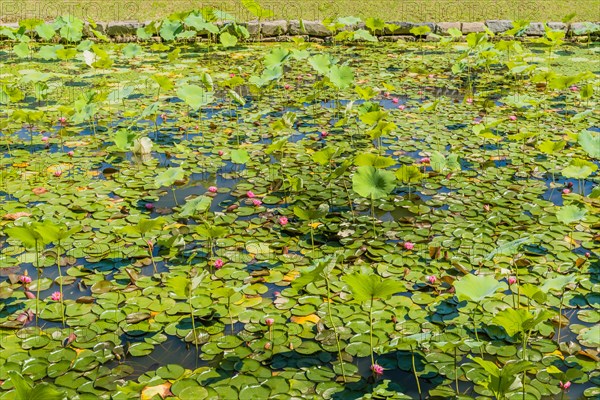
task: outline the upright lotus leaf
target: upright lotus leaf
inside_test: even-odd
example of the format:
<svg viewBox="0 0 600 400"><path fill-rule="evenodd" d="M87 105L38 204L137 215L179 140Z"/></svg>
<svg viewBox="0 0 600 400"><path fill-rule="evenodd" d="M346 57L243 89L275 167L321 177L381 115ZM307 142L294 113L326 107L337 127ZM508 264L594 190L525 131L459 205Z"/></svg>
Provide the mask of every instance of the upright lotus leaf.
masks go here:
<svg viewBox="0 0 600 400"><path fill-rule="evenodd" d="M244 149L236 149L231 151L231 161L236 164L246 164L249 160L250 162L250 156L248 152Z"/></svg>
<svg viewBox="0 0 600 400"><path fill-rule="evenodd" d="M431 32L431 28L429 26L425 25L420 25L422 26L417 26L410 29L410 33L414 35L415 36L422 36L426 35Z"/></svg>
<svg viewBox="0 0 600 400"><path fill-rule="evenodd" d="M561 275L554 278L549 279L545 279L542 284L540 290L546 293L550 291L561 291L568 285L576 282L576 276L572 274L570 275Z"/></svg>
<svg viewBox="0 0 600 400"><path fill-rule="evenodd" d="M365 25L372 33L383 32L384 29L386 24L384 20L380 18L376 18L370 17L365 20Z"/></svg>
<svg viewBox="0 0 600 400"><path fill-rule="evenodd" d="M10 237L14 239L18 240L27 248L35 248L37 245L49 243L44 241L44 239L37 228L38 228L39 223L33 222L23 226L17 226L10 228L4 229L4 232Z"/></svg>
<svg viewBox="0 0 600 400"><path fill-rule="evenodd" d="M271 51L265 55L264 59L264 63L265 67L269 68L277 66L280 66L285 63L288 58L289 58L291 54L290 50L283 47L278 47L271 49Z"/></svg>
<svg viewBox="0 0 600 400"><path fill-rule="evenodd" d="M303 289L309 284L323 279L323 274L327 273L326 269L331 270L335 265L336 261L336 257L332 256L329 256L322 259L318 259L313 266L307 268L302 271L300 277L296 279L292 282L292 287L297 290Z"/></svg>
<svg viewBox="0 0 600 400"><path fill-rule="evenodd" d="M173 168L175 167L171 167L156 176L155 181L155 187L173 186L175 182L183 180L185 177L185 172L183 168L179 167Z"/></svg>
<svg viewBox="0 0 600 400"><path fill-rule="evenodd" d="M56 33L54 28L51 24L44 23L37 25L35 28L36 33L43 39L46 41L50 41L55 35Z"/></svg>
<svg viewBox="0 0 600 400"><path fill-rule="evenodd" d="M430 163L433 170L437 172L454 171L460 171L461 168L458 155L454 154L449 154L447 158L441 153L436 151L431 154L430 159Z"/></svg>
<svg viewBox="0 0 600 400"><path fill-rule="evenodd" d="M135 133L126 129L121 129L114 133L113 140L117 148L122 151L127 151L131 150L132 146L134 145L134 141L136 137Z"/></svg>
<svg viewBox="0 0 600 400"><path fill-rule="evenodd" d="M19 373L15 371L8 371L8 375L15 391L14 397L10 397L16 400L63 400L67 399L67 395L55 386L45 382L37 383L33 386Z"/></svg>
<svg viewBox="0 0 600 400"><path fill-rule="evenodd" d="M194 110L197 110L201 107L211 103L213 100L213 96L212 92L207 92L201 87L197 85L191 85L187 84L180 87L177 91L177 95L189 106Z"/></svg>
<svg viewBox="0 0 600 400"><path fill-rule="evenodd" d="M296 216L302 220L307 221L313 221L322 218L326 216L329 208L326 204L322 204L316 209L309 209L297 206L294 206L293 211Z"/></svg>
<svg viewBox="0 0 600 400"><path fill-rule="evenodd" d="M538 149L542 152L546 154L553 154L561 150L565 147L566 143L565 141L561 140L556 142L549 140L543 142L538 145Z"/></svg>
<svg viewBox="0 0 600 400"><path fill-rule="evenodd" d="M371 166L377 168L381 168L385 169L396 164L395 160L393 158L379 155L371 153L362 153L357 155L354 160L354 164L358 166Z"/></svg>
<svg viewBox="0 0 600 400"><path fill-rule="evenodd" d="M328 76L330 80L337 89L342 90L348 87L353 83L354 79L354 73L351 67L347 66L342 66L334 65L330 68Z"/></svg>
<svg viewBox="0 0 600 400"><path fill-rule="evenodd" d="M119 229L120 233L138 235L143 238L149 233L153 231L162 230L165 223L164 218L160 217L155 219L141 218L139 220L135 225L129 225Z"/></svg>
<svg viewBox="0 0 600 400"><path fill-rule="evenodd" d="M454 282L454 286L456 295L459 300L469 300L478 303L487 297L491 296L500 289L507 286L497 280L492 276L486 275L476 275L470 274Z"/></svg>
<svg viewBox="0 0 600 400"><path fill-rule="evenodd" d="M513 337L520 333L525 336L528 331L536 328L538 324L547 320L555 314L547 310L535 311L530 311L526 309L519 309L507 308L500 311L493 317L492 322L497 324L503 328L509 336Z"/></svg>
<svg viewBox="0 0 600 400"><path fill-rule="evenodd" d="M243 6L251 13L259 19L268 18L272 17L274 14L272 10L267 8L263 8L256 0L241 0Z"/></svg>
<svg viewBox="0 0 600 400"><path fill-rule="evenodd" d="M219 36L219 40L220 42L225 48L232 47L236 46L238 42L238 38L228 32L222 32Z"/></svg>
<svg viewBox="0 0 600 400"><path fill-rule="evenodd" d="M338 151L338 147L331 146L327 146L319 151L314 153L312 156L312 160L317 163L321 165L327 165L331 163L331 161Z"/></svg>
<svg viewBox="0 0 600 400"><path fill-rule="evenodd" d="M600 159L600 133L590 131L586 130L579 133L578 138L578 142L591 158Z"/></svg>
<svg viewBox="0 0 600 400"><path fill-rule="evenodd" d="M586 160L580 159L572 159L569 165L561 171L562 175L568 178L577 179L585 179L598 169L598 166L594 163Z"/></svg>
<svg viewBox="0 0 600 400"><path fill-rule="evenodd" d="M376 168L372 166L363 166L358 168L352 178L353 186L353 190L362 197L373 199L378 199L387 197L395 188L395 177L393 172Z"/></svg>
<svg viewBox="0 0 600 400"><path fill-rule="evenodd" d="M308 59L309 64L321 75L325 75L329 72L331 65L335 63L335 60L331 56L327 54L321 53L322 54L317 54L313 56Z"/></svg>
<svg viewBox="0 0 600 400"><path fill-rule="evenodd" d="M518 378L518 374L528 370L532 368L532 364L528 361L523 360L507 362L501 369L494 362L478 357L472 357L470 354L468 357L480 366L486 372L476 376L475 383L484 387L491 391L494 395L496 399L504 399L506 394L510 392Z"/></svg>
<svg viewBox="0 0 600 400"><path fill-rule="evenodd" d="M130 43L125 46L124 46L122 50L123 56L127 59L133 58L136 57L142 53L142 49L139 45L132 43Z"/></svg>
<svg viewBox="0 0 600 400"><path fill-rule="evenodd" d="M568 205L560 208L560 209L556 214L556 218L561 222L567 225L577 222L583 219L587 213L587 210L574 205Z"/></svg>
<svg viewBox="0 0 600 400"><path fill-rule="evenodd" d="M210 240L223 237L227 235L228 231L227 227L209 224L205 223L204 225L200 225L196 227L196 232L204 239Z"/></svg>
<svg viewBox="0 0 600 400"><path fill-rule="evenodd" d="M265 154L269 155L277 151L281 151L288 142L289 140L289 136L286 136L272 142L265 150Z"/></svg>
<svg viewBox="0 0 600 400"><path fill-rule="evenodd" d="M402 183L404 184L419 183L423 177L423 175L418 167L414 165L402 165L395 173L396 178Z"/></svg>
<svg viewBox="0 0 600 400"><path fill-rule="evenodd" d="M196 215L204 213L209 210L210 206L212 202L212 198L207 196L199 196L187 201L181 208L181 211L179 212L179 216L184 217L192 217Z"/></svg>
<svg viewBox="0 0 600 400"><path fill-rule="evenodd" d="M57 244L69 238L74 234L82 230L81 226L77 225L70 228L64 223L55 223L49 220L46 220L41 223L36 224L34 229L38 232L42 239L44 243L52 243Z"/></svg>
<svg viewBox="0 0 600 400"><path fill-rule="evenodd" d="M394 294L404 291L404 286L399 282L391 278L383 279L378 275L374 274L368 275L361 273L356 273L358 274L346 275L341 279L348 284L353 295L354 301L361 302L373 299L380 299L384 300L389 298Z"/></svg>

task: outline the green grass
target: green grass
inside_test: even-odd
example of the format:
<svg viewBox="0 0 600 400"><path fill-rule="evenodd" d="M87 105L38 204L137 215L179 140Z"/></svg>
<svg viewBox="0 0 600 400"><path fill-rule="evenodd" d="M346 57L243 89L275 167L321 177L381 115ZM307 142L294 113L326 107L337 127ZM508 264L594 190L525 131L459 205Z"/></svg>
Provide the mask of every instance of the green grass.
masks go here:
<svg viewBox="0 0 600 400"><path fill-rule="evenodd" d="M366 1L354 0L261 0L263 7L271 9L275 15L275 19L297 19L314 20L336 15L340 16L379 17L389 21L482 21L488 19L526 19L532 21L560 21L565 15L576 12L575 21L600 21L600 0L483 0L479 1L467 0L373 0ZM229 12L242 20L254 19L241 5L240 0L204 0L200 1L182 0L90 0L83 1L69 0L0 0L0 20L4 22L13 22L20 19L33 18L52 19L69 11L77 16L101 21L133 19L142 21L162 18L173 12L184 11L203 5L211 5Z"/></svg>

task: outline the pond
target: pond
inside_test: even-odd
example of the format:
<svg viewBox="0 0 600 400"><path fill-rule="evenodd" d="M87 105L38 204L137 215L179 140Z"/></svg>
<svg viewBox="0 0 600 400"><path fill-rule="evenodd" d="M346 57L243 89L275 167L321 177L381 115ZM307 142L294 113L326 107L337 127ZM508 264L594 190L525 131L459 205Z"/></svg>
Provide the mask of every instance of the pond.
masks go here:
<svg viewBox="0 0 600 400"><path fill-rule="evenodd" d="M525 42L493 41L485 33L466 43L445 42L317 44L304 42L243 44L228 48L211 44L79 44L74 55L62 57L59 48L34 50L19 57L10 41L1 43L0 109L0 225L0 299L0 399L12 399L18 378L48 390L47 398L91 399L442 398L596 398L599 394L600 223L598 78L599 45L562 44L560 53Z"/></svg>

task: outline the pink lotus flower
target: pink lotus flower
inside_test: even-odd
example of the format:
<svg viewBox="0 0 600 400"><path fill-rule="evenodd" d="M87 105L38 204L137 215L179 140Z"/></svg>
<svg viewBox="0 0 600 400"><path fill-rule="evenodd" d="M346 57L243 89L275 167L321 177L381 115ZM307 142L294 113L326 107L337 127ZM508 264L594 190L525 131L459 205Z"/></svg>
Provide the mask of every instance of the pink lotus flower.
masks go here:
<svg viewBox="0 0 600 400"><path fill-rule="evenodd" d="M311 78L314 76L310 73L307 73L306 76L306 78Z"/></svg>
<svg viewBox="0 0 600 400"><path fill-rule="evenodd" d="M49 140L50 139L46 136L43 136L41 139L42 142L47 143Z"/></svg>
<svg viewBox="0 0 600 400"><path fill-rule="evenodd" d="M423 93L422 89L421 91L420 89L418 92L419 95L422 95Z"/></svg>
<svg viewBox="0 0 600 400"><path fill-rule="evenodd" d="M569 88L572 92L578 92L579 90L580 89L576 86L574 85Z"/></svg>
<svg viewBox="0 0 600 400"><path fill-rule="evenodd" d="M279 218L279 221L280 225L284 226L288 224L288 218L284 216L283 216Z"/></svg>
<svg viewBox="0 0 600 400"><path fill-rule="evenodd" d="M155 208L153 207L155 207L153 203L147 203L146 202L145 207L147 210L151 210Z"/></svg>
<svg viewBox="0 0 600 400"><path fill-rule="evenodd" d="M567 194L571 193L571 190L567 188L563 189L562 192L563 194Z"/></svg>
<svg viewBox="0 0 600 400"><path fill-rule="evenodd" d="M218 189L216 186L210 186L208 189L208 191L212 193L216 193Z"/></svg>
<svg viewBox="0 0 600 400"><path fill-rule="evenodd" d="M229 76L230 78L234 78L236 75L234 73L230 73Z"/></svg>
<svg viewBox="0 0 600 400"><path fill-rule="evenodd" d="M43 187L35 187L37 188L33 188L32 191L34 194L39 195L47 192L47 189Z"/></svg>
<svg viewBox="0 0 600 400"><path fill-rule="evenodd" d="M291 89L291 85L287 84L285 84L284 87L285 90L289 90Z"/></svg>
<svg viewBox="0 0 600 400"><path fill-rule="evenodd" d="M489 212L491 210L491 206L488 204L484 204L483 209L485 210L483 211Z"/></svg>
<svg viewBox="0 0 600 400"><path fill-rule="evenodd" d="M251 191L246 191L248 192L246 194L248 198L253 198L257 196Z"/></svg>
<svg viewBox="0 0 600 400"><path fill-rule="evenodd" d="M373 364L372 366L371 364L370 370L375 374L379 376L383 375L384 371L384 368L381 366L377 364Z"/></svg>
<svg viewBox="0 0 600 400"><path fill-rule="evenodd" d="M430 162L430 158L428 157L424 157L420 159L420 163L423 164L429 164Z"/></svg>
<svg viewBox="0 0 600 400"><path fill-rule="evenodd" d="M414 243L407 241L405 243L404 241L403 247L408 250L412 250L414 247L415 246Z"/></svg>
<svg viewBox="0 0 600 400"><path fill-rule="evenodd" d="M195 125L194 128L194 130L197 130L195 131L199 130L199 126L197 125Z"/></svg>
<svg viewBox="0 0 600 400"><path fill-rule="evenodd" d="M512 285L516 283L517 281L516 277L510 276L508 279L509 286L510 285Z"/></svg>
<svg viewBox="0 0 600 400"><path fill-rule="evenodd" d="M434 284L437 280L437 278L433 275L429 275L431 276L427 276L426 279L430 284Z"/></svg>
<svg viewBox="0 0 600 400"><path fill-rule="evenodd" d="M328 136L328 132L324 130L320 132L320 134L322 138L326 137Z"/></svg>
<svg viewBox="0 0 600 400"><path fill-rule="evenodd" d="M280 292L279 291L275 291L274 293L274 297L275 295L276 297L280 295Z"/></svg>
<svg viewBox="0 0 600 400"><path fill-rule="evenodd" d="M388 98L389 96L390 98L390 93L389 92L385 92L384 95L384 97Z"/></svg>
<svg viewBox="0 0 600 400"><path fill-rule="evenodd" d="M392 102L395 104L399 103L399 99L398 98L394 98L393 97Z"/></svg>
<svg viewBox="0 0 600 400"><path fill-rule="evenodd" d="M403 110L407 107L404 105L400 105L399 104L398 109L402 111Z"/></svg>
<svg viewBox="0 0 600 400"><path fill-rule="evenodd" d="M261 205L262 203L262 201L258 199L253 199L253 201L252 202L255 207L257 207Z"/></svg>
<svg viewBox="0 0 600 400"><path fill-rule="evenodd" d="M57 291L55 292L53 292L50 298L54 301L60 301L61 299L61 293Z"/></svg>
<svg viewBox="0 0 600 400"><path fill-rule="evenodd" d="M435 75L434 74L430 74L429 73L428 78L430 78L430 79L435 77Z"/></svg>
<svg viewBox="0 0 600 400"><path fill-rule="evenodd" d="M74 151L70 150L72 151L68 151L67 154L69 157L73 157L74 155Z"/></svg>
<svg viewBox="0 0 600 400"><path fill-rule="evenodd" d="M265 320L265 324L270 327L274 325L275 321L273 318L266 318Z"/></svg>
<svg viewBox="0 0 600 400"><path fill-rule="evenodd" d="M221 150L219 150L218 153L219 156L223 156L224 152Z"/></svg>
<svg viewBox="0 0 600 400"><path fill-rule="evenodd" d="M67 121L66 117L60 117L59 120L58 120L61 125L65 125Z"/></svg>
<svg viewBox="0 0 600 400"><path fill-rule="evenodd" d="M217 269L219 269L223 267L224 263L225 262L221 259L219 258L214 261L214 267Z"/></svg>
<svg viewBox="0 0 600 400"><path fill-rule="evenodd" d="M472 104L473 102L473 98L467 98L466 101L468 104Z"/></svg>
<svg viewBox="0 0 600 400"><path fill-rule="evenodd" d="M586 252L585 255L586 258L589 258L591 256L590 252Z"/></svg>
<svg viewBox="0 0 600 400"><path fill-rule="evenodd" d="M512 116L509 116L509 119L512 121L516 121L517 119L518 118L514 115L510 115Z"/></svg>
<svg viewBox="0 0 600 400"><path fill-rule="evenodd" d="M60 177L62 175L62 171L60 170L58 170L54 172L54 176L56 177Z"/></svg>
<svg viewBox="0 0 600 400"><path fill-rule="evenodd" d="M19 281L24 284L28 284L32 282L32 278L27 275L22 275L19 277Z"/></svg>
<svg viewBox="0 0 600 400"><path fill-rule="evenodd" d="M270 350L272 346L273 345L269 342L266 342L264 346L265 351L266 350Z"/></svg>
<svg viewBox="0 0 600 400"><path fill-rule="evenodd" d="M570 380L564 383L562 381L560 382L559 383L559 387L564 391L568 390L570 388L571 384Z"/></svg>

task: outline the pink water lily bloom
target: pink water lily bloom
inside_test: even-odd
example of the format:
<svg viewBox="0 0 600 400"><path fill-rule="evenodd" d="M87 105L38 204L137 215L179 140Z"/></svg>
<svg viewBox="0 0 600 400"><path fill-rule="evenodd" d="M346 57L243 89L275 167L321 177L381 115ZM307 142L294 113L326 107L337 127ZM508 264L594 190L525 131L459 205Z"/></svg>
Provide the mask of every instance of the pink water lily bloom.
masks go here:
<svg viewBox="0 0 600 400"><path fill-rule="evenodd" d="M279 221L280 225L284 226L288 224L288 218L284 216L283 216L279 218Z"/></svg>
<svg viewBox="0 0 600 400"><path fill-rule="evenodd" d="M408 250L412 250L414 248L415 244L411 242L407 241L408 242L404 242L403 247Z"/></svg>
<svg viewBox="0 0 600 400"><path fill-rule="evenodd" d="M467 98L466 101L468 104L472 104L473 103L473 99L471 98Z"/></svg>
<svg viewBox="0 0 600 400"><path fill-rule="evenodd" d="M569 389L571 385L571 382L569 381L563 383L562 380L559 384L559 387L563 390L565 391Z"/></svg>
<svg viewBox="0 0 600 400"><path fill-rule="evenodd" d="M512 285L516 283L517 281L516 277L510 276L508 279L509 286L510 285Z"/></svg>
<svg viewBox="0 0 600 400"><path fill-rule="evenodd" d="M437 278L433 275L431 275L426 277L427 281L431 284L434 284L437 280Z"/></svg>
<svg viewBox="0 0 600 400"><path fill-rule="evenodd" d="M32 278L30 276L26 275L22 275L19 277L19 281L24 284L28 284L32 282Z"/></svg>
<svg viewBox="0 0 600 400"><path fill-rule="evenodd" d="M54 301L60 301L61 299L61 293L57 291L53 292L50 298Z"/></svg>
<svg viewBox="0 0 600 400"><path fill-rule="evenodd" d="M58 170L54 172L54 176L56 177L60 177L62 175L62 171L60 170Z"/></svg>
<svg viewBox="0 0 600 400"><path fill-rule="evenodd" d="M248 198L253 198L257 196L251 191L246 191L248 192L246 194Z"/></svg>
<svg viewBox="0 0 600 400"><path fill-rule="evenodd" d="M512 121L516 121L517 119L518 118L514 115L510 115L512 116L509 116L509 119Z"/></svg>
<svg viewBox="0 0 600 400"><path fill-rule="evenodd" d="M430 158L428 157L424 157L420 159L420 163L423 164L429 164L430 162Z"/></svg>
<svg viewBox="0 0 600 400"><path fill-rule="evenodd" d="M224 263L225 262L221 259L219 258L214 261L214 267L217 269L219 269L223 267Z"/></svg>
<svg viewBox="0 0 600 400"><path fill-rule="evenodd" d="M262 201L258 199L253 199L252 204L253 202L253 205L257 207L261 205L262 205Z"/></svg>
<svg viewBox="0 0 600 400"><path fill-rule="evenodd" d="M571 193L571 190L567 188L563 189L562 192L563 194L567 194Z"/></svg>
<svg viewBox="0 0 600 400"><path fill-rule="evenodd" d="M398 109L402 111L403 110L407 107L404 105L400 105L399 104Z"/></svg>
<svg viewBox="0 0 600 400"><path fill-rule="evenodd" d="M384 368L381 366L377 364L373 364L370 368L372 372L379 376L383 375L384 371Z"/></svg>
<svg viewBox="0 0 600 400"><path fill-rule="evenodd" d="M265 320L265 324L268 326L273 326L275 322L276 321L272 318L266 318Z"/></svg>
<svg viewBox="0 0 600 400"><path fill-rule="evenodd" d="M210 186L209 188L208 186L208 191L212 193L216 193L218 189L216 186Z"/></svg>
<svg viewBox="0 0 600 400"><path fill-rule="evenodd" d="M399 99L398 98L394 98L393 97L392 102L395 104L399 103Z"/></svg>

